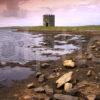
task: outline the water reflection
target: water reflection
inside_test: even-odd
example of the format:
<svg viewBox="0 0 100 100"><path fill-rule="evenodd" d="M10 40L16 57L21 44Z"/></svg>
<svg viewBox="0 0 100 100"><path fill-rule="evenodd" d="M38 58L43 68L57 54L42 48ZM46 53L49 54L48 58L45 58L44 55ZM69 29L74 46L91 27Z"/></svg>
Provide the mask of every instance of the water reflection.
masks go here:
<svg viewBox="0 0 100 100"><path fill-rule="evenodd" d="M6 85L7 86L12 85L10 84L14 82L13 81L23 80L28 78L30 75L34 74L34 70L33 72L30 68L21 67L17 67L19 66L13 68L8 66L9 67L6 67L0 68L0 84Z"/></svg>
<svg viewBox="0 0 100 100"><path fill-rule="evenodd" d="M83 39L81 35L77 35L63 34L55 34L57 35L51 34L34 33L31 33L33 34L26 32L14 32L10 30L2 30L1 28L0 33L0 59L2 63L2 61L9 62L15 62L24 63L33 60L43 60L41 61L48 60L55 60L59 59L61 55L73 52L75 50L79 49L79 45L78 45ZM77 45L76 46L73 42L72 44L73 39L75 41ZM71 41L70 43L68 42Z"/></svg>

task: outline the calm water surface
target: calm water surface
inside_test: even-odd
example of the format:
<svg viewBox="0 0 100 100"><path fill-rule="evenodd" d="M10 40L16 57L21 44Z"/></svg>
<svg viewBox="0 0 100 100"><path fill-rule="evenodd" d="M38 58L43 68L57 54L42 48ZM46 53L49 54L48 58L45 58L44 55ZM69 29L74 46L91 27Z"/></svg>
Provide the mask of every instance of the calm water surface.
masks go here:
<svg viewBox="0 0 100 100"><path fill-rule="evenodd" d="M20 32L16 32L10 29L0 29L0 62L3 64L7 62L24 63L35 60L41 61L50 60L55 60L59 59L62 55L69 53L71 53L74 51L79 49L80 48L80 44L85 40L83 36L79 35L73 35L62 33L64 34L48 34L36 33ZM0 67L0 84L7 84L12 82L13 81L18 80L22 80L27 78L31 75L35 73L34 72L31 68L27 68L27 66L23 67L17 67L19 66L13 67L13 68L9 66L4 66L6 67Z"/></svg>

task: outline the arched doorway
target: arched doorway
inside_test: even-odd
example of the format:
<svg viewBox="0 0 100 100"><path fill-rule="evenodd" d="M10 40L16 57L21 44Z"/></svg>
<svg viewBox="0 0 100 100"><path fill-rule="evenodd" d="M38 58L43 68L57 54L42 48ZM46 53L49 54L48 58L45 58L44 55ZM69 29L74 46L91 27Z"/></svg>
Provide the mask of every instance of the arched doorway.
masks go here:
<svg viewBox="0 0 100 100"><path fill-rule="evenodd" d="M46 23L46 27L50 26L49 25L47 21Z"/></svg>

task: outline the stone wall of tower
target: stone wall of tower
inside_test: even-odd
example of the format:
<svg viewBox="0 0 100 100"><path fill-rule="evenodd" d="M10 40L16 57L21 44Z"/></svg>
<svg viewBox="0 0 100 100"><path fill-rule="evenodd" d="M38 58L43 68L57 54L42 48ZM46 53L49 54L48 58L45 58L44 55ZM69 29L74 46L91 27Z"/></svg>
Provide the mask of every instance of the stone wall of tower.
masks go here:
<svg viewBox="0 0 100 100"><path fill-rule="evenodd" d="M43 15L43 25L47 27L50 26L55 26L55 15Z"/></svg>

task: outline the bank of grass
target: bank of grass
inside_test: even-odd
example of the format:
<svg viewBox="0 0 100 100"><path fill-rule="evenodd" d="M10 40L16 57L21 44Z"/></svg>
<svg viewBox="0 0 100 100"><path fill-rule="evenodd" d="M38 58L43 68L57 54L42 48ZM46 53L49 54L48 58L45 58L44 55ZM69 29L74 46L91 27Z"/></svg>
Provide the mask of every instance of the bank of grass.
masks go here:
<svg viewBox="0 0 100 100"><path fill-rule="evenodd" d="M27 27L19 27L18 30L22 30L35 31L76 31L77 32L82 31L80 32L89 31L100 31L100 25L93 25L89 26L77 26L73 27L75 26L71 27L61 27L63 26L59 27L47 27L41 26Z"/></svg>

